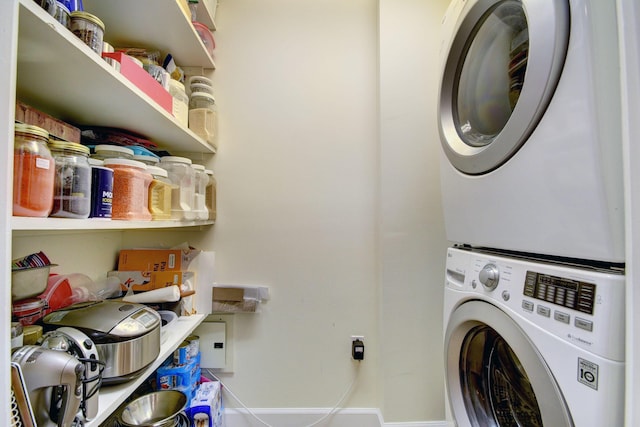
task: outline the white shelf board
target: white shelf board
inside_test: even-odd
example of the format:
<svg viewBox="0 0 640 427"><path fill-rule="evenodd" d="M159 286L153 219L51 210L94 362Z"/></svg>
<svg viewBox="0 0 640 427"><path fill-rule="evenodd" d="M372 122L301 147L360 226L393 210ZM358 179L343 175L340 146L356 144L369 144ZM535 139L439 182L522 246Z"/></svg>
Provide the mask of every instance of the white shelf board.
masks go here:
<svg viewBox="0 0 640 427"><path fill-rule="evenodd" d="M125 383L114 385L102 386L99 391L99 397L98 416L89 422L85 423L85 427L99 426L103 422L108 419L115 410L161 365L161 363L169 357L175 348L190 335L193 330L205 319L205 315L178 316L178 319L164 328L160 352L156 360L151 364L135 379Z"/></svg>
<svg viewBox="0 0 640 427"><path fill-rule="evenodd" d="M166 229L192 227L207 226L214 224L214 221L207 220L203 221L134 221L114 220L95 218L80 219L66 218L45 218L23 217L12 217L11 227L13 231L70 231L77 230L81 231L92 230L123 230L136 229L140 230L145 229Z"/></svg>
<svg viewBox="0 0 640 427"><path fill-rule="evenodd" d="M76 125L116 127L140 134L157 143L159 148L170 151L215 153L215 148L180 123L168 112L162 108L136 86L110 66L71 32L56 21L32 0L20 0L17 82L16 92L18 99L53 116Z"/></svg>

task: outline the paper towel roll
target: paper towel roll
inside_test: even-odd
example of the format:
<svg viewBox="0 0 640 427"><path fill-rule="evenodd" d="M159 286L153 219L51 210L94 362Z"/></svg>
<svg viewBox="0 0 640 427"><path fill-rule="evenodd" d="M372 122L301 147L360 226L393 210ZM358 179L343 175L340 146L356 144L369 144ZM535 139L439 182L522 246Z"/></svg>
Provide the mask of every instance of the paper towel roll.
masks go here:
<svg viewBox="0 0 640 427"><path fill-rule="evenodd" d="M177 302L180 298L180 289L177 285L173 285L167 287L144 292L132 295L125 296L122 300L126 302L145 303L170 302Z"/></svg>

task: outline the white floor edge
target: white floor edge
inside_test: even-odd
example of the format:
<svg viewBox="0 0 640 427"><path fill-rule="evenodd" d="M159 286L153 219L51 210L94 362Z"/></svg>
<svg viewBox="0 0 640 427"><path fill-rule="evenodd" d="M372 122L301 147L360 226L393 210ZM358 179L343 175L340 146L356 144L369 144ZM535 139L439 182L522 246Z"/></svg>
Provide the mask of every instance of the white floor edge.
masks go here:
<svg viewBox="0 0 640 427"><path fill-rule="evenodd" d="M225 421L225 427L309 427L431 427L447 427L451 425L444 421L406 422L395 422L385 423L379 409L375 408L354 408L342 409L325 418L330 409L320 408L263 408L251 409L251 413L243 408L226 408L224 413ZM260 419L256 419L254 415Z"/></svg>

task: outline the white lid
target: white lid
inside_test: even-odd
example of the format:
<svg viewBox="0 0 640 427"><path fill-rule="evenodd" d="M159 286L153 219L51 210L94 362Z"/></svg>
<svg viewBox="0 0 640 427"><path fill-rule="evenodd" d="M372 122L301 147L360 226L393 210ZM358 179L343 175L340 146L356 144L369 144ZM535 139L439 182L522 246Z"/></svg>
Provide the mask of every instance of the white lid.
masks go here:
<svg viewBox="0 0 640 427"><path fill-rule="evenodd" d="M198 97L203 98L207 98L213 102L215 103L215 99L214 96L208 93L202 92L192 92L191 94L191 98L196 98Z"/></svg>
<svg viewBox="0 0 640 427"><path fill-rule="evenodd" d="M191 167L199 171L204 171L205 169L204 165L196 164L192 164Z"/></svg>
<svg viewBox="0 0 640 427"><path fill-rule="evenodd" d="M154 156L142 154L138 154L133 156L133 160L136 160L145 163L145 162L158 163L160 159Z"/></svg>
<svg viewBox="0 0 640 427"><path fill-rule="evenodd" d="M182 91L185 91L185 87L184 84L172 78L170 79L169 80L169 86L173 86L173 87Z"/></svg>
<svg viewBox="0 0 640 427"><path fill-rule="evenodd" d="M135 167L145 170L146 170L147 166L143 163L135 160L115 158L111 158L113 159L106 159L104 160L104 164L105 166L114 165L121 165Z"/></svg>
<svg viewBox="0 0 640 427"><path fill-rule="evenodd" d="M156 166L152 166L148 165L146 170L154 176L161 176L167 178L168 178L168 172L164 169Z"/></svg>
<svg viewBox="0 0 640 427"><path fill-rule="evenodd" d="M212 80L206 77L202 76L190 76L188 79L188 84L190 85L195 81L196 81L212 86Z"/></svg>
<svg viewBox="0 0 640 427"><path fill-rule="evenodd" d="M89 157L88 160L89 164L92 166L103 166L104 163L103 160Z"/></svg>
<svg viewBox="0 0 640 427"><path fill-rule="evenodd" d="M102 144L94 147L94 151L97 153L101 151L107 151L123 153L131 156L135 155L133 150L126 147L119 146L106 144Z"/></svg>
<svg viewBox="0 0 640 427"><path fill-rule="evenodd" d="M172 163L170 162L177 163L182 163L191 165L192 163L191 159L185 158L186 157L170 156L164 156L160 158L160 163L168 163L166 162Z"/></svg>
<svg viewBox="0 0 640 427"><path fill-rule="evenodd" d="M213 171L208 169L205 169L205 173L209 175L213 175Z"/></svg>

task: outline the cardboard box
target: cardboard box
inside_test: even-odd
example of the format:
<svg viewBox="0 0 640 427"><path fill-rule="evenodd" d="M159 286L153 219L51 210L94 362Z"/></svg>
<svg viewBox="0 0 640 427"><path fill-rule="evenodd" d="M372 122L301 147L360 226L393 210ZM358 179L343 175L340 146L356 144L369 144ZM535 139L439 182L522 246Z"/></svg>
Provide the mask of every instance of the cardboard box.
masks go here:
<svg viewBox="0 0 640 427"><path fill-rule="evenodd" d="M169 92L159 83L143 68L139 66L123 52L103 52L102 55L105 58L110 58L114 59L120 63L120 73L140 89L151 98L159 105L173 115L173 98Z"/></svg>
<svg viewBox="0 0 640 427"><path fill-rule="evenodd" d="M244 288L219 287L214 287L212 295L213 301L234 301L238 302L244 300Z"/></svg>
<svg viewBox="0 0 640 427"><path fill-rule="evenodd" d="M17 99L15 110L15 120L19 122L40 127L48 131L54 137L71 142L80 143L81 133L80 129L45 113L34 108L18 100Z"/></svg>
<svg viewBox="0 0 640 427"><path fill-rule="evenodd" d="M135 292L147 291L175 285L179 286L188 281L193 282L196 273L189 271L159 271L155 272L141 271L110 271L107 276L120 278L120 286L123 291L127 291L130 287Z"/></svg>
<svg viewBox="0 0 640 427"><path fill-rule="evenodd" d="M120 251L119 255L118 266L118 271L141 271L145 272L168 271L180 271L187 270L190 262L201 251L193 249L182 250L180 249L125 249Z"/></svg>

